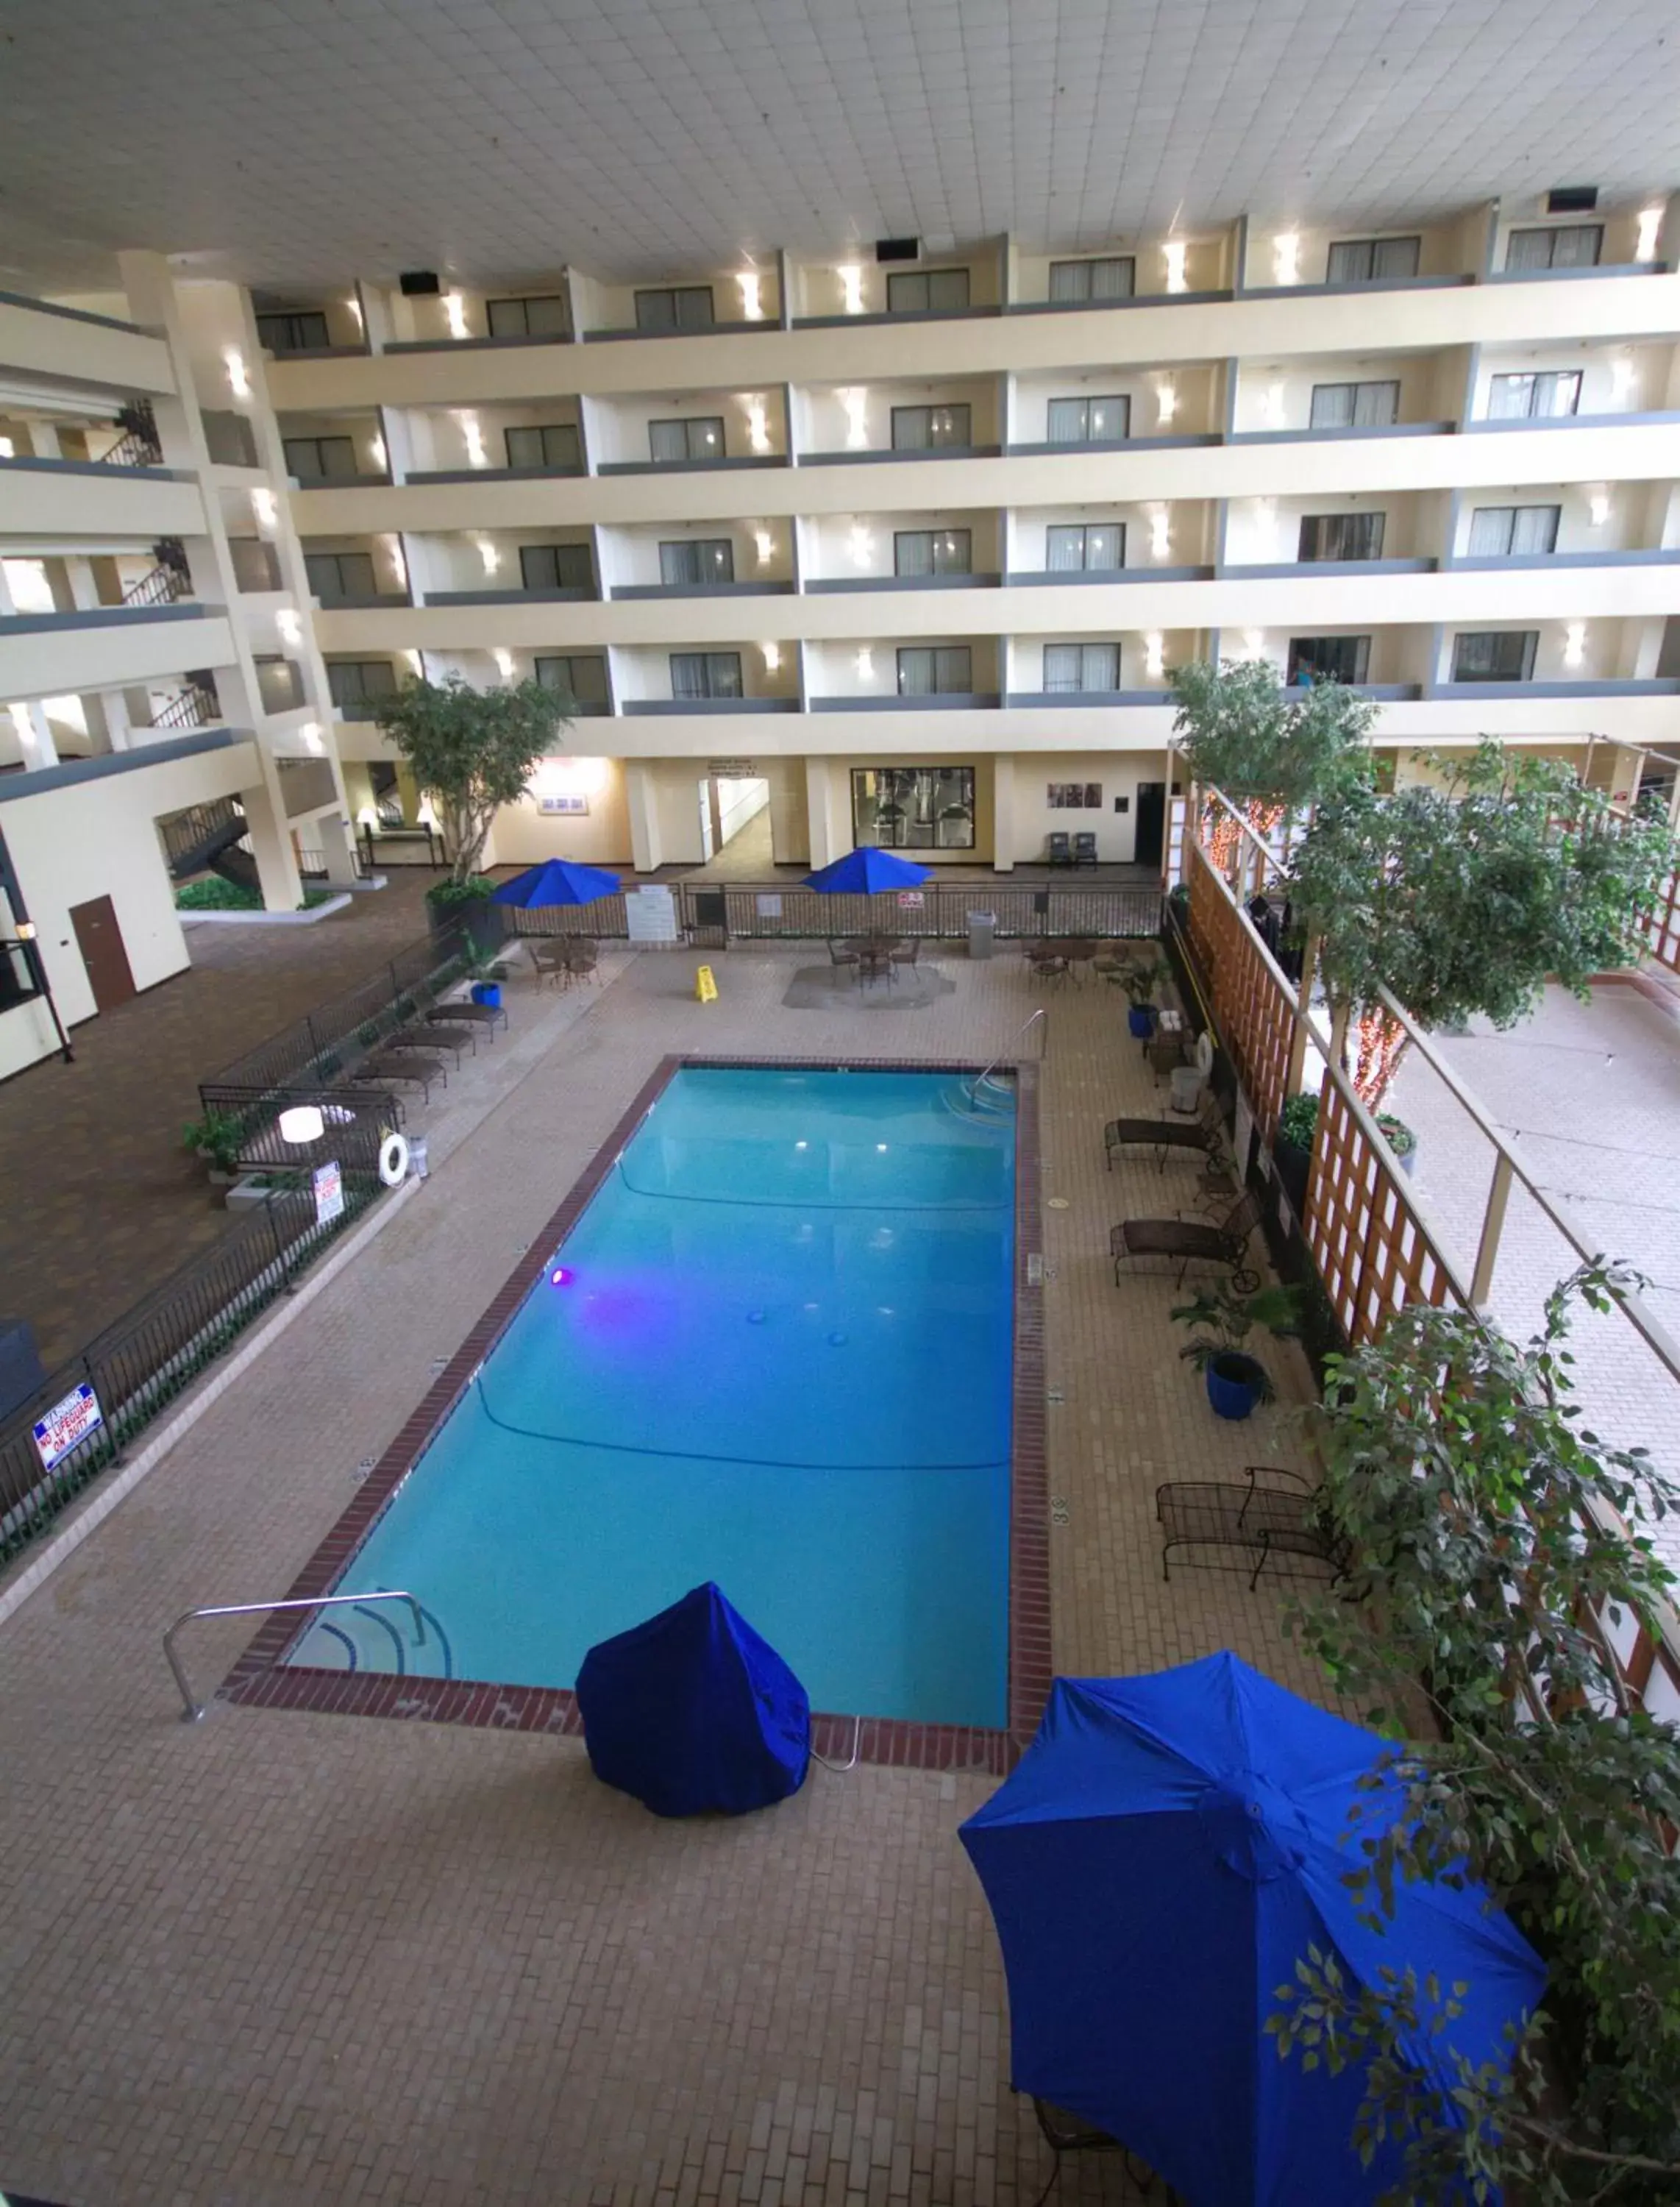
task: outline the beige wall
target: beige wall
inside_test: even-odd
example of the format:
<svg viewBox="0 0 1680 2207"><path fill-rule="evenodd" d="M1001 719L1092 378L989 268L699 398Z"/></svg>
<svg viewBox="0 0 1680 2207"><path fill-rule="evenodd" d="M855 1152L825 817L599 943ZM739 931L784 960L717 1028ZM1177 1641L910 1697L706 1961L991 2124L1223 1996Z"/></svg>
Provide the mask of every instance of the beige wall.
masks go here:
<svg viewBox="0 0 1680 2207"><path fill-rule="evenodd" d="M540 761L524 798L498 814L487 853L486 864L523 866L555 857L585 864L626 866L631 859L631 840L622 763L617 759L573 755ZM543 813L540 803L544 795L585 795L590 809L585 816Z"/></svg>
<svg viewBox="0 0 1680 2207"><path fill-rule="evenodd" d="M998 824L998 858L1012 863L1029 863L1043 858L1049 834L1095 832L1100 863L1128 863L1133 855L1138 783L1141 781L1168 781L1165 753L1091 751L1013 759L1007 822ZM1098 808L1051 808L1047 792L1052 783L1097 784L1102 793ZM1123 815L1115 813L1114 799L1127 798L1129 810Z"/></svg>

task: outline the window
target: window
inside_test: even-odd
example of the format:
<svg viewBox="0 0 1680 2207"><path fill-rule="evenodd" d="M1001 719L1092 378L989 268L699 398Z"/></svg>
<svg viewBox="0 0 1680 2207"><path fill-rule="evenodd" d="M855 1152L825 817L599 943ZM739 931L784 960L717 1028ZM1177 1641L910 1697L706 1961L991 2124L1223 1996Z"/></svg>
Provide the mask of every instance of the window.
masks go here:
<svg viewBox="0 0 1680 2207"><path fill-rule="evenodd" d="M900 648L896 653L898 694L906 696L972 693L971 647L960 646Z"/></svg>
<svg viewBox="0 0 1680 2207"><path fill-rule="evenodd" d="M1046 692L1112 691L1119 690L1120 647L1116 643L1046 643L1043 653L1043 687Z"/></svg>
<svg viewBox="0 0 1680 2207"><path fill-rule="evenodd" d="M1046 571L1115 571L1124 566L1126 531L1123 524L1075 525L1055 524L1046 529Z"/></svg>
<svg viewBox="0 0 1680 2207"><path fill-rule="evenodd" d="M1491 377L1488 419L1510 419L1573 416L1577 410L1581 382L1580 372L1499 373Z"/></svg>
<svg viewBox="0 0 1680 2207"><path fill-rule="evenodd" d="M967 404L941 406L894 406L891 410L892 447L895 450L915 450L969 447L972 440L972 409Z"/></svg>
<svg viewBox="0 0 1680 2207"><path fill-rule="evenodd" d="M1506 271L1588 266L1599 264L1603 238L1603 227L1599 224L1515 230L1509 235L1505 266Z"/></svg>
<svg viewBox="0 0 1680 2207"><path fill-rule="evenodd" d="M734 582L732 546L729 539L661 541L659 547L661 585L668 587L703 587Z"/></svg>
<svg viewBox="0 0 1680 2207"><path fill-rule="evenodd" d="M894 573L903 577L946 574L966 575L972 573L972 532L966 529L894 532Z"/></svg>
<svg viewBox="0 0 1680 2207"><path fill-rule="evenodd" d="M1047 439L1051 444L1101 444L1121 441L1129 436L1130 399L1127 397L1112 395L1097 398L1058 398L1047 402Z"/></svg>
<svg viewBox="0 0 1680 2207"><path fill-rule="evenodd" d="M276 355L328 348L330 340L326 314L318 311L259 314L255 318L260 344L266 351Z"/></svg>
<svg viewBox="0 0 1680 2207"><path fill-rule="evenodd" d="M528 591L580 590L593 595L595 582L590 549L588 544L565 544L550 546L526 546L519 548L523 589Z"/></svg>
<svg viewBox="0 0 1680 2207"><path fill-rule="evenodd" d="M1288 682L1335 679L1351 685L1366 682L1371 637L1363 635L1292 638L1289 644L1287 671Z"/></svg>
<svg viewBox="0 0 1680 2207"><path fill-rule="evenodd" d="M504 433L509 469L578 469L582 464L578 430L571 424L554 424L538 427L510 428Z"/></svg>
<svg viewBox="0 0 1680 2207"><path fill-rule="evenodd" d="M858 768L852 771L853 840L858 846L918 849L972 849L975 840L975 769L967 765Z"/></svg>
<svg viewBox="0 0 1680 2207"><path fill-rule="evenodd" d="M1418 236L1388 238L1352 240L1330 244L1326 281L1331 284L1379 283L1417 276L1421 241Z"/></svg>
<svg viewBox="0 0 1680 2207"><path fill-rule="evenodd" d="M888 311L892 314L965 311L970 304L970 278L966 267L921 272L903 272L888 276Z"/></svg>
<svg viewBox="0 0 1680 2207"><path fill-rule="evenodd" d="M683 700L713 698L738 699L744 696L741 659L738 651L670 653L669 664L673 697Z"/></svg>
<svg viewBox="0 0 1680 2207"><path fill-rule="evenodd" d="M1383 512L1352 512L1344 514L1303 517L1300 524L1298 559L1302 562L1375 560L1381 558L1385 518Z"/></svg>
<svg viewBox="0 0 1680 2207"><path fill-rule="evenodd" d="M1051 302L1101 303L1107 301L1132 297L1134 288L1134 260L1129 257L1110 257L1099 259L1052 261L1049 268L1049 296Z"/></svg>
<svg viewBox="0 0 1680 2207"><path fill-rule="evenodd" d="M649 421L649 427L650 452L653 462L662 464L680 464L718 460L726 457L723 417L692 417L681 419Z"/></svg>
<svg viewBox="0 0 1680 2207"><path fill-rule="evenodd" d="M1455 639L1452 679L1460 682L1495 681L1518 682L1532 679L1538 641L1538 631L1462 632Z"/></svg>
<svg viewBox="0 0 1680 2207"><path fill-rule="evenodd" d="M497 299L487 301L487 331L492 338L563 338L567 329L567 303L563 296L549 296Z"/></svg>
<svg viewBox="0 0 1680 2207"><path fill-rule="evenodd" d="M600 655L538 656L534 662L535 679L540 685L571 698L578 709L607 711L609 703L606 660Z"/></svg>
<svg viewBox="0 0 1680 2207"><path fill-rule="evenodd" d="M1308 425L1314 428L1385 427L1397 422L1401 383L1396 380L1328 384L1312 386Z"/></svg>
<svg viewBox="0 0 1680 2207"><path fill-rule="evenodd" d="M305 565L311 595L324 604L354 598L373 597L377 592L373 557L368 552L305 553Z"/></svg>
<svg viewBox="0 0 1680 2207"><path fill-rule="evenodd" d="M394 695L398 688L395 669L386 661L342 661L327 662L327 671L332 702L350 720L370 718L373 700Z"/></svg>
<svg viewBox="0 0 1680 2207"><path fill-rule="evenodd" d="M714 321L713 295L710 285L638 290L635 294L636 318L637 330L649 333L710 328Z"/></svg>
<svg viewBox="0 0 1680 2207"><path fill-rule="evenodd" d="M1549 554L1555 551L1561 513L1559 505L1534 505L1481 508L1473 511L1468 548L1471 556L1506 556Z"/></svg>
<svg viewBox="0 0 1680 2207"><path fill-rule="evenodd" d="M333 478L354 477L357 473L354 440L349 436L336 435L314 438L285 438L284 443L287 472L301 481Z"/></svg>

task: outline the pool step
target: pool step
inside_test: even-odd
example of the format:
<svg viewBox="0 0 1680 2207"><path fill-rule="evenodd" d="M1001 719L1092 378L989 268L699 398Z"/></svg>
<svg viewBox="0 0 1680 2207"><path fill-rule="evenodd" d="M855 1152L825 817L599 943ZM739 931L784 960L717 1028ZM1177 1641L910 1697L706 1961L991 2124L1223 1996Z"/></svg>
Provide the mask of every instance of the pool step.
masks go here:
<svg viewBox="0 0 1680 2207"><path fill-rule="evenodd" d="M340 1606L320 1616L311 1624L288 1660L290 1664L305 1667L379 1674L447 1678L454 1676L452 1652L446 1633L431 1611L422 1606L426 1637L416 1642L412 1613L404 1603Z"/></svg>

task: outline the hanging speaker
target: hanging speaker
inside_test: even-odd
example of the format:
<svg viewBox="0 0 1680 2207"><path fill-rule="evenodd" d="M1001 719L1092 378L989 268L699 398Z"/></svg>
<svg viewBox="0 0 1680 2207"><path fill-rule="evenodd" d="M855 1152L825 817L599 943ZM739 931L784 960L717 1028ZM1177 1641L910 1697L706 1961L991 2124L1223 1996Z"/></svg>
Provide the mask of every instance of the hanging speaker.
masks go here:
<svg viewBox="0 0 1680 2207"><path fill-rule="evenodd" d="M439 278L434 271L410 271L399 274L399 288L404 296L436 296L440 291Z"/></svg>

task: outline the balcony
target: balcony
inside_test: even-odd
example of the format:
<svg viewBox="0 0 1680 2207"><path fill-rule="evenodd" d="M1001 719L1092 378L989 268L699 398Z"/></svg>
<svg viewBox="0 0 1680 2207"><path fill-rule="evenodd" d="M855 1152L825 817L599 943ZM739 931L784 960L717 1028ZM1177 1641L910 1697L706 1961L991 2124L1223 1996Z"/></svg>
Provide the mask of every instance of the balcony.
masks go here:
<svg viewBox="0 0 1680 2207"><path fill-rule="evenodd" d="M677 399L668 395L615 398L589 402L589 437L597 473L603 475L654 474L700 470L775 468L787 464L788 424L782 392L775 388L759 391L710 391Z"/></svg>
<svg viewBox="0 0 1680 2207"><path fill-rule="evenodd" d="M601 553L609 584L607 595L615 601L792 594L793 589L792 523L784 519L707 528L686 524L664 531L625 529L602 531Z"/></svg>
<svg viewBox="0 0 1680 2207"><path fill-rule="evenodd" d="M710 277L679 278L655 284L615 285L576 273L573 278L583 339L587 344L628 339L744 334L779 328L781 313L775 260L768 256L759 265Z"/></svg>
<svg viewBox="0 0 1680 2207"><path fill-rule="evenodd" d="M891 640L856 644L828 643L807 646L807 682L812 713L861 712L940 713L994 709L1001 703L1001 639L989 637L902 643Z"/></svg>
<svg viewBox="0 0 1680 2207"><path fill-rule="evenodd" d="M1122 310L1139 304L1202 303L1232 298L1236 251L1231 230L1223 228L1199 237L1158 239L1121 251L1057 255L1022 251L1014 254L1008 311L1011 314Z"/></svg>
<svg viewBox="0 0 1680 2207"><path fill-rule="evenodd" d="M490 292L451 286L429 295L406 296L399 290L382 293L380 310L392 332L381 350L397 354L555 345L572 342L571 310L566 277L558 274L511 290Z"/></svg>
<svg viewBox="0 0 1680 2207"><path fill-rule="evenodd" d="M1128 367L1031 373L1016 380L1007 452L1011 457L1069 457L1130 450L1186 448L1218 444L1223 422L1223 369L1211 363L1166 365L1148 370Z"/></svg>
<svg viewBox="0 0 1680 2207"><path fill-rule="evenodd" d="M359 308L354 298L345 295L282 296L257 292L251 295L259 345L271 359L332 359L364 355L369 350Z"/></svg>
<svg viewBox="0 0 1680 2207"><path fill-rule="evenodd" d="M1307 438L1346 440L1450 434L1463 409L1469 357L1462 349L1449 348L1438 354L1414 354L1242 363L1237 374L1229 441L1241 443Z"/></svg>
<svg viewBox="0 0 1680 2207"><path fill-rule="evenodd" d="M400 539L389 535L380 539L307 539L304 543L304 562L310 596L322 610L375 609L406 606L412 602L410 586Z"/></svg>
<svg viewBox="0 0 1680 2207"><path fill-rule="evenodd" d="M798 463L801 467L996 457L1001 452L1000 394L996 379L951 380L935 384L898 383L801 387L794 395Z"/></svg>
<svg viewBox="0 0 1680 2207"><path fill-rule="evenodd" d="M318 416L288 414L278 417L287 474L299 489L385 483L391 480L388 457L377 415Z"/></svg>
<svg viewBox="0 0 1680 2207"><path fill-rule="evenodd" d="M661 651L648 646L621 649L613 654L614 679L622 714L632 715L712 715L782 714L799 711L798 646L738 644Z"/></svg>
<svg viewBox="0 0 1680 2207"><path fill-rule="evenodd" d="M1467 285L1476 282L1486 249L1486 210L1478 206L1457 219L1402 232L1363 233L1355 229L1249 228L1241 280L1245 294L1310 296L1350 291L1384 292Z"/></svg>
<svg viewBox="0 0 1680 2207"><path fill-rule="evenodd" d="M832 262L806 261L792 269L796 327L894 325L998 315L1002 310L1003 270L996 244L985 242L964 252L942 254L937 260L900 266L881 265L863 255Z"/></svg>
<svg viewBox="0 0 1680 2207"><path fill-rule="evenodd" d="M995 510L970 511L817 516L801 522L801 566L807 594L882 592L997 588L1001 581L1000 517Z"/></svg>
<svg viewBox="0 0 1680 2207"><path fill-rule="evenodd" d="M1592 346L1555 343L1550 345L1485 347L1477 362L1466 434L1498 434L1517 428L1591 427L1621 422L1659 422L1680 419L1667 403L1677 352L1672 343Z"/></svg>
<svg viewBox="0 0 1680 2207"><path fill-rule="evenodd" d="M1170 669L1208 655L1210 641L1201 631L1124 631L1107 638L1083 637L1073 641L1017 636L1009 640L1006 706L1037 711L1085 710L1125 707L1171 707Z"/></svg>
<svg viewBox="0 0 1680 2207"><path fill-rule="evenodd" d="M1009 517L1010 561L1007 579L1010 587L1123 585L1131 583L1196 581L1211 577L1217 530L1217 510L1210 500L1021 508Z"/></svg>
<svg viewBox="0 0 1680 2207"><path fill-rule="evenodd" d="M585 473L582 425L577 401L570 398L523 406L414 410L400 417L407 452L404 481L410 483L448 484L487 479L508 481L576 477Z"/></svg>
<svg viewBox="0 0 1680 2207"><path fill-rule="evenodd" d="M1680 694L1680 682L1657 673L1665 662L1666 620L1659 618L1573 620L1542 619L1526 624L1460 622L1447 628L1438 663L1423 694L1430 697L1483 701L1665 696Z"/></svg>
<svg viewBox="0 0 1680 2207"><path fill-rule="evenodd" d="M414 584L426 607L467 607L510 603L559 603L595 601L601 595L589 538L553 530L546 532L487 532L471 536L430 535L410 540Z"/></svg>
<svg viewBox="0 0 1680 2207"><path fill-rule="evenodd" d="M1451 517L1451 493L1391 492L1319 497L1291 497L1233 499L1227 507L1223 548L1217 569L1222 577L1250 579L1280 577L1360 577L1432 572L1438 567Z"/></svg>

